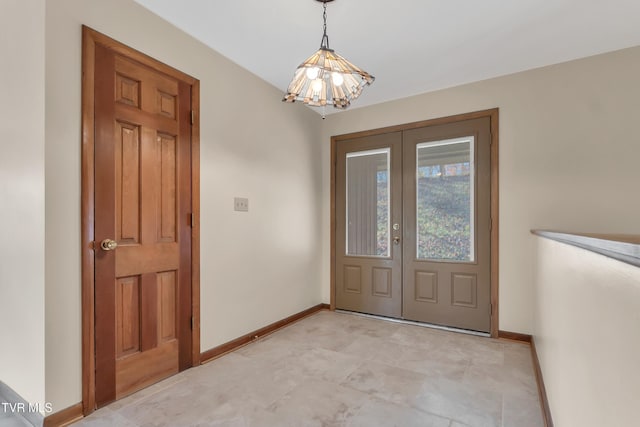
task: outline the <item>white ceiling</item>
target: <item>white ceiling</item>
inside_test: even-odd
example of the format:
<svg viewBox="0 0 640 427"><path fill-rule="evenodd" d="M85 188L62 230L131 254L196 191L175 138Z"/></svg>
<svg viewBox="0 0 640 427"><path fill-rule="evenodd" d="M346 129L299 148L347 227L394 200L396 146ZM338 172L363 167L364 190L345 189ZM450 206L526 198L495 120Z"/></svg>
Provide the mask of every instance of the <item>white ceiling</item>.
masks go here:
<svg viewBox="0 0 640 427"><path fill-rule="evenodd" d="M422 93L628 47L640 45L640 0L367 0L336 0L327 5L329 46L356 65L375 76L376 80L349 108L356 108ZM322 34L322 3L312 0L134 0L233 61L285 92L296 67L319 47Z"/></svg>

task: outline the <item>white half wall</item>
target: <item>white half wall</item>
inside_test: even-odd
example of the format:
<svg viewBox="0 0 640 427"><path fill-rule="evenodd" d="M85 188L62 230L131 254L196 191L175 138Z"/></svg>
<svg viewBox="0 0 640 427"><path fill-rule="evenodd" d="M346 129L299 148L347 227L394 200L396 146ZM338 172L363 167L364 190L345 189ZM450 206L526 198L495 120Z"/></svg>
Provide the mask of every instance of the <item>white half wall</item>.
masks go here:
<svg viewBox="0 0 640 427"><path fill-rule="evenodd" d="M3 143L0 158L0 233L2 240L0 247L0 364L0 379L30 403L45 406L45 354L44 291L45 277L44 254L45 222L44 211L45 114L44 107L45 85L44 63L45 47L45 0L3 0L0 4L0 52L3 58L0 73L3 82L0 88L0 139Z"/></svg>
<svg viewBox="0 0 640 427"><path fill-rule="evenodd" d="M640 350L640 336L637 329L640 324L640 268L614 260L592 252L547 239L531 236L536 249L534 315L534 337L553 421L557 427L572 426L590 427L613 426L632 426L638 424L637 403L640 392L640 366L637 361Z"/></svg>
<svg viewBox="0 0 640 427"><path fill-rule="evenodd" d="M204 351L321 302L321 212L320 117L303 106L280 103L282 92L259 79L130 0L58 0L47 2L46 19L46 154L47 292L46 299L47 343L46 396L57 411L81 401L81 261L80 257L81 85L81 24L86 25L201 80L201 347ZM233 212L234 196L249 198L249 212Z"/></svg>
<svg viewBox="0 0 640 427"><path fill-rule="evenodd" d="M640 46L592 57L479 82L369 107L358 108L327 116L323 139L323 229L324 301L329 301L330 136L499 107L499 198L500 204L499 251L499 329L529 334L533 332L533 258L536 251L528 232L534 228L597 233L640 233L640 200L638 194L640 146L636 125L640 116ZM384 83L382 75L366 92L375 90L375 85Z"/></svg>

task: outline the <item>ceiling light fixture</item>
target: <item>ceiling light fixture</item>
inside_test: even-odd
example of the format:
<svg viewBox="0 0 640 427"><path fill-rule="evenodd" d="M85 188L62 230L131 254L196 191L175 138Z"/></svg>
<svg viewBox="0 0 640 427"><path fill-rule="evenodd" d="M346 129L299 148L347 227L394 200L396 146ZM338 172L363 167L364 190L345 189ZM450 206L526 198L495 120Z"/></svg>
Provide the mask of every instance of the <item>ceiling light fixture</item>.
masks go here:
<svg viewBox="0 0 640 427"><path fill-rule="evenodd" d="M301 101L311 106L320 107L331 105L339 109L346 109L352 101L360 95L364 87L373 83L375 77L357 67L329 48L329 41L326 29L327 16L326 11L327 3L335 0L315 0L323 3L323 34L319 50L301 64L297 69L285 95L282 101L289 102Z"/></svg>

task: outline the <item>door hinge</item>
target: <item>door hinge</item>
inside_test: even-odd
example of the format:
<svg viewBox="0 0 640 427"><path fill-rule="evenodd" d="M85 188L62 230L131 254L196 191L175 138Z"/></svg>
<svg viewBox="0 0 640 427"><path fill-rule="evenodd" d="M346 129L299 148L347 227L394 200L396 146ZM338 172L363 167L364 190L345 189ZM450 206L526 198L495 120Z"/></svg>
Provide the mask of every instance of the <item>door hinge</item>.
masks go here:
<svg viewBox="0 0 640 427"><path fill-rule="evenodd" d="M490 217L489 220L489 231L493 230L492 229L492 217Z"/></svg>
<svg viewBox="0 0 640 427"><path fill-rule="evenodd" d="M190 227L193 228L194 226L194 214L192 213L188 214L190 215L189 224L190 222Z"/></svg>
<svg viewBox="0 0 640 427"><path fill-rule="evenodd" d="M193 315L190 319L191 330L195 329L194 328L194 320Z"/></svg>
<svg viewBox="0 0 640 427"><path fill-rule="evenodd" d="M489 315L491 316L493 311L492 310L492 303L489 303Z"/></svg>
<svg viewBox="0 0 640 427"><path fill-rule="evenodd" d="M192 109L190 113L191 120L191 124L192 126L195 122L195 111L193 110Z"/></svg>

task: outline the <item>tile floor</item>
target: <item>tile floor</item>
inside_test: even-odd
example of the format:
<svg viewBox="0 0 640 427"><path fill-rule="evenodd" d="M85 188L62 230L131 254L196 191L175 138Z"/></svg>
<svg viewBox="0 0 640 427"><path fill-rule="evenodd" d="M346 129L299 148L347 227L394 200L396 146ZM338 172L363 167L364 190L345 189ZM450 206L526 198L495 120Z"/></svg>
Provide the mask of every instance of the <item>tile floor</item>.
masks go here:
<svg viewBox="0 0 640 427"><path fill-rule="evenodd" d="M97 411L73 426L114 426L123 427L146 426L395 426L474 427L493 426L544 427L529 347L521 343L478 337L334 312L322 311L207 364L184 372Z"/></svg>

